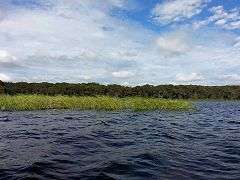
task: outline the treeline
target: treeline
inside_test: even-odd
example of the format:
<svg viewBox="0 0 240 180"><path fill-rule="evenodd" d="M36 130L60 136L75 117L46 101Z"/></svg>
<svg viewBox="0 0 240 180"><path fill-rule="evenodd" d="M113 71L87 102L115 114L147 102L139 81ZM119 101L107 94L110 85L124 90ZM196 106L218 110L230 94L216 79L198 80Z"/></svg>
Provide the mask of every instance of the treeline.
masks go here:
<svg viewBox="0 0 240 180"><path fill-rule="evenodd" d="M5 93L4 84L0 79L0 94L4 94Z"/></svg>
<svg viewBox="0 0 240 180"><path fill-rule="evenodd" d="M170 85L157 85L159 86L148 85L132 87L128 87L112 84L114 85L103 85L95 83L70 84L68 83L56 83L56 84L44 82L42 83L30 83L22 82L14 83L8 82L4 83L4 87L1 91L1 82L0 85L0 93L4 91L5 93L10 95L23 94L32 94L55 95L65 95L88 96L97 96L101 95L121 97L133 96L150 97L164 98L171 99L219 99L236 100L240 100L240 86L208 86L186 85L176 85L178 86Z"/></svg>

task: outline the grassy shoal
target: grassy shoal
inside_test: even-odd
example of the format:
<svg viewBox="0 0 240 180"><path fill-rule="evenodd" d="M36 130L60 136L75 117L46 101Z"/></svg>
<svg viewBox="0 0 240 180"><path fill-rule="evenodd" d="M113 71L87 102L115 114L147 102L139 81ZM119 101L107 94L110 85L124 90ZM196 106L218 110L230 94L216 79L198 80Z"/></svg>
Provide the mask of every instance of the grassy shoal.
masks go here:
<svg viewBox="0 0 240 180"><path fill-rule="evenodd" d="M83 97L79 96L56 96L34 95L20 95L12 96L4 95L0 97L0 110L5 111L26 111L37 110L60 109L87 110L99 110L110 111L129 110L138 111L161 110L187 110L192 108L191 102L182 100L172 100L156 98L131 97L122 98L103 96L92 97L84 96Z"/></svg>

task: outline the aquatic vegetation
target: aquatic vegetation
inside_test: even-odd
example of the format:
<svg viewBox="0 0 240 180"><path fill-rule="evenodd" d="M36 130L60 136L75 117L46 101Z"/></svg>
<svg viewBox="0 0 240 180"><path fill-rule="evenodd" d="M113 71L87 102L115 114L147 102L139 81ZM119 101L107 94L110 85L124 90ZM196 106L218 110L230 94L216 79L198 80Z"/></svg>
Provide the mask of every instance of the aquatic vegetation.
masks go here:
<svg viewBox="0 0 240 180"><path fill-rule="evenodd" d="M159 109L164 110L187 110L192 108L191 102L182 100L172 100L156 98L131 97L121 98L105 96L90 97L88 96L56 96L34 95L19 95L11 96L5 95L0 97L0 110L12 111L33 110L60 109L64 109L87 110L104 110L108 111L131 110L136 111L157 110Z"/></svg>

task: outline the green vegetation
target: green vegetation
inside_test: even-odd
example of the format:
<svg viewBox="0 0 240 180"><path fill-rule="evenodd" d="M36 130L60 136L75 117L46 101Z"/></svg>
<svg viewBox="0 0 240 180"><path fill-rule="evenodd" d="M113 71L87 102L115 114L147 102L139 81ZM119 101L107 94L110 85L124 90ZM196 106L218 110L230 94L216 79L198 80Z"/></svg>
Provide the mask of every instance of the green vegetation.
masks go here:
<svg viewBox="0 0 240 180"><path fill-rule="evenodd" d="M174 85L161 85L157 86L149 85L130 87L115 85L101 85L96 83L80 84L58 83L54 84L45 82L41 83L32 83L20 82L16 83L6 82L4 83L0 81L0 101L0 110L31 110L54 109L84 109L88 110L92 109L97 110L121 110L128 109L136 111L145 110L154 110L158 109L173 110L184 110L191 109L191 103L183 100L173 100L176 99L213 99L217 100L221 99L226 100L240 100L240 86L206 86L184 85L172 86Z"/></svg>
<svg viewBox="0 0 240 180"><path fill-rule="evenodd" d="M191 103L187 101L181 100L170 100L155 98L132 97L122 98L103 96L92 97L70 96L56 96L34 95L16 95L14 96L4 95L0 97L0 106L1 110L12 111L33 110L56 109L64 109L87 110L104 110L109 111L128 110L139 111L152 110L156 110L160 109L165 110L187 110L192 108Z"/></svg>
<svg viewBox="0 0 240 180"><path fill-rule="evenodd" d="M101 96L124 97L148 97L170 99L213 99L236 100L240 100L240 86L207 86L185 85L180 85L176 86L172 85L157 85L159 86L148 85L132 87L129 87L117 85L103 85L95 83L91 83L85 84L86 83L79 84L59 83L55 83L57 84L42 82L44 83L26 83L24 82L14 83L9 82L4 84L5 93L10 95L25 94L34 94L49 95L53 96L57 95L80 96Z"/></svg>

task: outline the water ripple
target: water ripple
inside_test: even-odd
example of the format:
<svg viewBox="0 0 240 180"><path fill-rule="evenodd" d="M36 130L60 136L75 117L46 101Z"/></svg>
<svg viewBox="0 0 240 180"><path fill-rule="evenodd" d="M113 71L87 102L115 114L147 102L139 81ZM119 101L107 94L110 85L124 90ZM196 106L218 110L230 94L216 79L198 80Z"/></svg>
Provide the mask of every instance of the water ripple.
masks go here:
<svg viewBox="0 0 240 180"><path fill-rule="evenodd" d="M142 112L133 112L129 111L117 112L75 111L62 111L58 110L23 112L0 112L0 179L55 179L128 179L132 180L145 179L240 179L240 135L239 131L240 125L240 102L196 102L197 111L191 112L170 112L164 111Z"/></svg>

